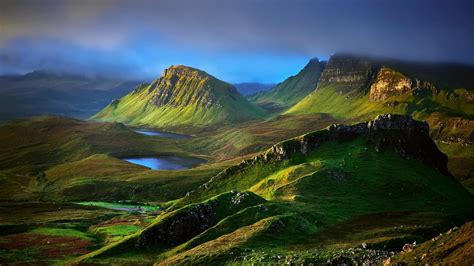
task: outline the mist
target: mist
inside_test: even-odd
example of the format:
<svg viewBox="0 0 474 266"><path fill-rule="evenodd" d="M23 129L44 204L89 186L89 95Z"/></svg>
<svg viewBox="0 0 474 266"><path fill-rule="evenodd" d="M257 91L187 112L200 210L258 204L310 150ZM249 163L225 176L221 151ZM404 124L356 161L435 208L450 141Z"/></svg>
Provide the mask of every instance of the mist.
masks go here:
<svg viewBox="0 0 474 266"><path fill-rule="evenodd" d="M434 62L453 62L474 64L474 4L470 1L405 1L399 0L377 1L309 1L297 0L229 1L207 0L187 1L183 0L167 1L42 1L9 0L0 2L0 74L24 73L38 69L84 74L149 80L157 77L168 65L183 64L200 68L224 80L231 82L278 82L302 68L310 58L315 57L325 60L337 52L364 54L415 61Z"/></svg>

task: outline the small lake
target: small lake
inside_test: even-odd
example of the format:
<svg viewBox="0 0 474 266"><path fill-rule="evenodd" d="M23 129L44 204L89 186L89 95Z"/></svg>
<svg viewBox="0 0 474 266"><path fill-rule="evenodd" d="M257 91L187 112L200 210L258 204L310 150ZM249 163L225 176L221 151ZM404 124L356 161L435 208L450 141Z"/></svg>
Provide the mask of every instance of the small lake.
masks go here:
<svg viewBox="0 0 474 266"><path fill-rule="evenodd" d="M124 158L121 159L134 164L141 165L150 168L154 170L179 170L191 168L207 161L203 159L192 157L186 157L171 155L171 156L142 157Z"/></svg>
<svg viewBox="0 0 474 266"><path fill-rule="evenodd" d="M141 134L149 136L157 136L165 138L176 139L182 139L191 138L191 136L189 135L173 133L158 131L151 130L147 129L131 129L140 134Z"/></svg>

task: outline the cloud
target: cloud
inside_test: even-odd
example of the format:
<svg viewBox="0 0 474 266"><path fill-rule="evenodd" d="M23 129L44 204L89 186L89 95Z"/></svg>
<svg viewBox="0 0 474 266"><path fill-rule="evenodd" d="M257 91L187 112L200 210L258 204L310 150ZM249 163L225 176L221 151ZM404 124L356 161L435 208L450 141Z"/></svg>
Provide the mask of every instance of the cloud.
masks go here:
<svg viewBox="0 0 474 266"><path fill-rule="evenodd" d="M0 47L8 47L10 60L5 60L5 48L0 63L7 68L12 68L12 61L22 61L22 68L39 66L38 61L47 61L51 64L60 63L73 68L85 67L100 72L149 72L178 59L219 69L223 76L229 75L231 67L212 65L210 59L225 58L240 56L239 67L249 70L242 78L255 76L252 60L246 62L241 59L257 56L273 61L292 60L299 63L302 57L308 58L319 55L328 55L340 51L372 54L405 59L429 61L451 61L474 63L474 22L474 5L472 1L414 0L359 1L351 0L263 0L259 1L241 0L187 0L135 1L127 0L73 1L45 0L41 1L3 0L0 4ZM21 46L33 48L37 45L58 47L49 50L45 48L27 52L11 45L22 41ZM280 66L278 77L288 73L284 66ZM20 58L27 55L35 57L36 61ZM73 56L75 51L83 55L83 59ZM112 64L108 62L114 57L118 60Z"/></svg>

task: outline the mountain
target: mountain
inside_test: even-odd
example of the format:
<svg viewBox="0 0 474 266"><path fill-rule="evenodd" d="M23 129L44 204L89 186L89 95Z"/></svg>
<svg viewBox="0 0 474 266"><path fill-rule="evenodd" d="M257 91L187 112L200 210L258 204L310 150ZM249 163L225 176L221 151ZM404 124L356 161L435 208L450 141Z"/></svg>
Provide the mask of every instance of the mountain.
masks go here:
<svg viewBox="0 0 474 266"><path fill-rule="evenodd" d="M70 74L60 74L44 71L36 71L23 75L0 76L0 107L0 121L4 121L14 119L46 114L66 115L78 118L86 118L97 112L114 99L121 97L127 93L130 87L135 85L137 82L103 78L93 78Z"/></svg>
<svg viewBox="0 0 474 266"><path fill-rule="evenodd" d="M459 83L457 88L443 86L443 80L437 75L430 78L429 70L424 72L422 67L415 71L417 65L410 67L415 73L405 72L409 67L408 63L402 64L396 61L382 60L342 54L336 54L330 58L323 72L315 90L284 113L290 115L297 115L313 113L327 113L337 118L352 119L350 118L366 119L382 113L410 114L419 119L426 119L430 124L432 132L436 135L436 139L452 142L472 143L474 139L470 134L474 126L472 119L474 115L474 84L465 78L465 83ZM454 128L447 127L446 123L450 124L454 121L459 125ZM474 75L474 66L470 72ZM428 79L419 79L420 75Z"/></svg>
<svg viewBox="0 0 474 266"><path fill-rule="evenodd" d="M252 82L246 82L242 83L237 83L232 85L237 89L239 93L245 96L249 96L257 93L264 92L269 90L275 86L275 84L260 83Z"/></svg>
<svg viewBox="0 0 474 266"><path fill-rule="evenodd" d="M143 84L127 95L113 102L92 118L101 121L116 121L128 124L158 127L183 126L188 127L201 127L219 124L224 124L260 118L265 114L263 110L249 102L237 91L235 87L214 77L203 71L193 68L182 65L178 66L172 66L165 70L163 76L149 84Z"/></svg>
<svg viewBox="0 0 474 266"><path fill-rule="evenodd" d="M324 113L338 119L354 121L360 121L372 118L379 114L386 113L403 114L410 115L419 120L425 120L429 123L431 137L436 140L440 148L450 155L450 168L453 173L471 187L474 181L473 176L465 169L471 169L474 164L474 158L472 152L474 141L474 79L474 66L461 66L457 68L450 64L425 64L344 54L336 54L330 58L314 91L286 111L284 115L297 116L319 113ZM452 82L453 77L459 78L456 82Z"/></svg>
<svg viewBox="0 0 474 266"><path fill-rule="evenodd" d="M196 189L177 201L145 229L118 242L79 258L75 263L125 263L132 253L142 263L155 263L165 265L196 263L200 264L253 263L295 264L337 262L338 254L352 257L358 263L368 260L376 264L389 257L391 250L399 250L405 242L430 238L440 225L457 217L467 217L473 213L474 196L453 178L447 169L447 157L439 151L429 136L429 128L425 122L416 121L407 116L393 115L382 115L373 120L349 126L333 125L323 130L310 133L277 144L256 156L224 170ZM368 250L357 249L364 242ZM154 257L145 256L154 251Z"/></svg>
<svg viewBox="0 0 474 266"><path fill-rule="evenodd" d="M306 66L296 75L288 78L284 81L280 83L269 91L258 93L250 98L254 102L262 106L268 106L266 107L276 106L286 108L291 106L302 99L312 91L315 89L321 74L325 66L325 62L321 62L316 58L310 60Z"/></svg>

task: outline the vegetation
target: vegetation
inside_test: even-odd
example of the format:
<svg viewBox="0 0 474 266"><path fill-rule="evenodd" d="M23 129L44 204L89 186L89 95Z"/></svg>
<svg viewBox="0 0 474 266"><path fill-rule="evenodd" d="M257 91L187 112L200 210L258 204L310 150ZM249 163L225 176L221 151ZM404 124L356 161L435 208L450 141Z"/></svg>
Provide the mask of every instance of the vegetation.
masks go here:
<svg viewBox="0 0 474 266"><path fill-rule="evenodd" d="M317 58L313 58L297 75L288 78L274 87L273 89L264 92L258 93L250 97L250 100L268 109L277 108L277 110L283 108L287 108L295 104L301 100L312 91L316 88L318 81L324 67L324 63L320 62Z"/></svg>
<svg viewBox="0 0 474 266"><path fill-rule="evenodd" d="M121 99L113 102L88 122L57 116L44 116L9 122L0 126L0 264L20 263L149 264L238 264L381 263L390 258L397 262L419 263L471 261L468 246L471 223L456 233L437 238L439 233L472 220L474 197L458 180L471 190L474 186L472 138L474 110L471 91L468 79L462 79L454 86L445 86L447 75L401 63L338 55L325 64L313 60L299 73L266 92L252 98L261 108L241 97L232 86L196 69L180 66L168 68L162 77L148 85L143 84ZM176 155L202 158L207 162L185 170L153 170L123 161L121 157ZM118 122L191 134L190 138L175 139L140 134ZM410 253L398 254L406 244L426 241ZM368 123L355 124L383 113L410 115L414 118L394 115L380 116ZM429 136L426 124L415 120L426 120L430 127ZM430 79L431 73L438 73L439 77Z"/></svg>
<svg viewBox="0 0 474 266"><path fill-rule="evenodd" d="M129 94L107 106L104 110L92 117L96 120L122 122L128 124L153 127L160 127L183 126L200 127L262 118L266 114L263 110L247 101L232 85L219 80L200 70L184 66L172 66L166 70L162 77L154 81L149 85L142 84Z"/></svg>
<svg viewBox="0 0 474 266"><path fill-rule="evenodd" d="M466 189L452 178L425 164L416 159L407 159L400 156L395 149L377 150L367 138L360 137L353 140L324 142L307 155L293 154L287 159L265 162L248 163L239 170L229 170L230 175L216 178L179 200L146 229L110 246L81 258L88 262L125 262L130 255L144 262L156 261L165 264L228 262L250 259L255 262L262 262L262 257L269 261L275 261L278 256L269 254L285 254L296 249L298 256L304 252L300 245L305 245L304 250L314 250L305 254L305 261L322 261L333 258L334 254L343 254L347 249L360 247L363 242L373 248L385 247L385 252L378 259L389 257L389 251L399 250L405 241L423 240L453 221L469 218L474 198ZM181 242L167 242L168 238L161 239L158 232L173 232L182 226L186 227L188 214L201 210L205 206L210 206L204 231L193 231ZM241 205L233 200L229 207L229 197L235 198L245 193L262 197L265 201L259 200ZM354 231L353 223L357 223L359 235L348 238L340 234L331 238L327 234L337 234L336 227ZM326 246L311 239L323 239L330 242ZM151 247L159 257L148 256ZM382 217L379 221L373 221L374 214ZM282 143L282 147L291 147L291 139L288 144ZM229 211L234 205L237 211ZM250 191L240 193L234 191Z"/></svg>

